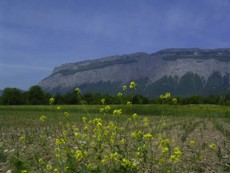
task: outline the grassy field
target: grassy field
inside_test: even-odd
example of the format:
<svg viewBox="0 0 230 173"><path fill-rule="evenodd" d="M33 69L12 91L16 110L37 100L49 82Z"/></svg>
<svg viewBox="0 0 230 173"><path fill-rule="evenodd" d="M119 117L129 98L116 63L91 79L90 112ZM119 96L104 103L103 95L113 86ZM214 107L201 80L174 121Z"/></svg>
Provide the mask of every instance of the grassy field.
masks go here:
<svg viewBox="0 0 230 173"><path fill-rule="evenodd" d="M0 172L6 172L10 170L13 172L70 172L149 172L230 172L230 107L211 105L112 105L63 105L59 106L55 105L47 106L0 106Z"/></svg>

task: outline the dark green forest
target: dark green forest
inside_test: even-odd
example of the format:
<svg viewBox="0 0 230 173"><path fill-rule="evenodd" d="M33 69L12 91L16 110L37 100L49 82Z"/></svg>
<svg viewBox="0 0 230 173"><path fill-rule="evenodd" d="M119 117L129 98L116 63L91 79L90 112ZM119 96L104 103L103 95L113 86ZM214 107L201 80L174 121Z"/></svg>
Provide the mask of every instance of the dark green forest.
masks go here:
<svg viewBox="0 0 230 173"><path fill-rule="evenodd" d="M126 100L127 101L131 100L132 104L161 104L162 100L158 97L153 99L147 97L140 94L127 93L121 96L116 95L116 96L112 95L96 93L91 92L79 95L75 91L69 92L63 95L59 94L52 95L48 93L43 91L41 87L36 85L31 87L28 91L22 91L16 88L5 88L2 93L0 97L0 104L3 105L45 105L49 104L49 98L54 97L55 99L55 104L60 104L66 105L71 104L85 104L94 105L101 104L101 99L105 99L107 104L126 104ZM177 104L185 105L186 104L211 104L226 105L230 105L230 94L223 95L217 95L199 96L201 95L187 96L185 97L173 95L173 97L177 98ZM188 84L189 87L194 83L200 83L200 80L194 76L194 81L190 82L185 80L183 83ZM185 89L184 92L189 92L190 90ZM170 83L173 79L168 78ZM201 88L196 88L194 89L198 90ZM200 85L195 85L198 86Z"/></svg>

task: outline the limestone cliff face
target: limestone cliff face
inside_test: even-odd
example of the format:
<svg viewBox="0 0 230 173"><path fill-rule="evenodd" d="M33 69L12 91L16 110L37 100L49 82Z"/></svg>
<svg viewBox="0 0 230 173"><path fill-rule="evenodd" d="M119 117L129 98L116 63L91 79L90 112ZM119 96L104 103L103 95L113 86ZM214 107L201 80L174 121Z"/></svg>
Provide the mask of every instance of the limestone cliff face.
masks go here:
<svg viewBox="0 0 230 173"><path fill-rule="evenodd" d="M107 57L99 59L67 64L65 64L55 68L52 74L48 77L42 80L39 84L46 91L56 91L64 93L76 87L99 83L101 82L113 84L118 83L121 85L126 84L132 80L137 81L141 79L147 79L146 86L150 85L165 76L176 76L179 82L181 77L190 72L194 74L198 74L206 83L210 76L215 72L219 72L221 76L225 76L226 74L230 74L230 49L165 49L152 54L141 53L136 53L127 55Z"/></svg>

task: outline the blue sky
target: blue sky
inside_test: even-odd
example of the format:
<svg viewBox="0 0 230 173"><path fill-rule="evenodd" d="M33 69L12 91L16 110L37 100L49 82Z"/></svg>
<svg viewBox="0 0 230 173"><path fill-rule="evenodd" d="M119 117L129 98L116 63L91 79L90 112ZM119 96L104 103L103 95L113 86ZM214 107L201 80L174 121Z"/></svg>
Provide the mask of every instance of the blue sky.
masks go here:
<svg viewBox="0 0 230 173"><path fill-rule="evenodd" d="M53 68L62 64L115 55L120 55L138 52L152 53L162 49L169 48L230 48L230 0L0 0L0 89L7 87L14 87L26 90L27 89L52 73Z"/></svg>

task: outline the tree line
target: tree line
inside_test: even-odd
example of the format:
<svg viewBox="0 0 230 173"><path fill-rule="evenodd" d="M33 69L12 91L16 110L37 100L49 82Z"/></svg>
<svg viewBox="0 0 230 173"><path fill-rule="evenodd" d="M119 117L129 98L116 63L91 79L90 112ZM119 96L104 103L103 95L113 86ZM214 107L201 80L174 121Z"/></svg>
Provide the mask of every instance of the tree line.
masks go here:
<svg viewBox="0 0 230 173"><path fill-rule="evenodd" d="M79 98L79 95L75 93L77 91L69 92L63 95L59 94L54 95L44 92L40 86L35 85L31 87L28 91L22 91L16 88L5 88L3 91L2 96L0 96L0 104L3 105L48 105L50 97L54 97L55 101L55 104L90 104L92 105L101 104L101 99L105 99L107 104L126 104L126 101L131 101L132 104L162 104L162 99L158 98L151 99L142 95L138 94L139 95L134 95L112 96L107 94L93 93L88 93L82 94ZM187 104L211 104L226 105L230 105L230 94L219 96L218 95L200 96L194 96L186 97L176 96L177 103L182 105Z"/></svg>

